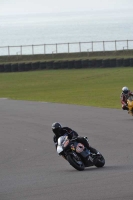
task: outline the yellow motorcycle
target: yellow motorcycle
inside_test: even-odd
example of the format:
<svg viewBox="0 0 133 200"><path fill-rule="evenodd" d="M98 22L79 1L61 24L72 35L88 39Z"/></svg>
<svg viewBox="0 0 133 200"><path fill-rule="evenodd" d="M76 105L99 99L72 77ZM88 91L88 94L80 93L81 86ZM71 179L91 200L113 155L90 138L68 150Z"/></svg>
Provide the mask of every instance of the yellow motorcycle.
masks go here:
<svg viewBox="0 0 133 200"><path fill-rule="evenodd" d="M129 108L128 113L131 114L133 117L133 96L131 95L130 95L127 100L128 110Z"/></svg>

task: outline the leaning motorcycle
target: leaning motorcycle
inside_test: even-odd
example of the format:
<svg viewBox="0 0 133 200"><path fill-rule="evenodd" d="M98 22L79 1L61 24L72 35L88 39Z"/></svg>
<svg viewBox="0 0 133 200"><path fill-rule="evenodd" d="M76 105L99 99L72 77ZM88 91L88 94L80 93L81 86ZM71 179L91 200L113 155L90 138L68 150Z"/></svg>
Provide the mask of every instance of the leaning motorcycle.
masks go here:
<svg viewBox="0 0 133 200"><path fill-rule="evenodd" d="M87 167L95 166L99 168L104 166L105 164L105 160L102 154L96 150L97 152L97 154L93 153L82 144L77 142L77 139L68 139L68 136L62 136L58 138L58 142L57 151L58 154L63 156L70 164L72 166L76 169L80 171L82 171Z"/></svg>
<svg viewBox="0 0 133 200"><path fill-rule="evenodd" d="M133 96L131 95L130 95L127 100L128 109L128 113L132 115L133 117Z"/></svg>

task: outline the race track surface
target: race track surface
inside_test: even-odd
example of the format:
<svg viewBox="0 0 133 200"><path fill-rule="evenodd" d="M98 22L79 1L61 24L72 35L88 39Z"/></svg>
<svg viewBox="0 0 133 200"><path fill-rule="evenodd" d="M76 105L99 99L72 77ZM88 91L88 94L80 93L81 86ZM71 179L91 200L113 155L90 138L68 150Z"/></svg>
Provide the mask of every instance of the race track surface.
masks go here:
<svg viewBox="0 0 133 200"><path fill-rule="evenodd" d="M4 99L0 99L0 200L67 200L71 199L78 200L133 200L133 117L125 111L113 109L103 109L84 106L69 105L50 103L19 101ZM51 129L51 124L56 121L60 122L64 126L68 126L74 129L82 136L88 136L91 146L95 147L104 155L106 162L105 167L99 169L95 167L86 168L85 171L80 172L71 167L67 161L62 158L56 153L53 141L53 135Z"/></svg>

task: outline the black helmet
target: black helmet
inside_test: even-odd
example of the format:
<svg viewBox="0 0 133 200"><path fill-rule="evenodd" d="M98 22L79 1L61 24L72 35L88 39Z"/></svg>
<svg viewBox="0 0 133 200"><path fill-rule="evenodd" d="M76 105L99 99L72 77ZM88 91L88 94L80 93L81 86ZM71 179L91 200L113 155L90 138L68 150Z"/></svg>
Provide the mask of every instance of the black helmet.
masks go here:
<svg viewBox="0 0 133 200"><path fill-rule="evenodd" d="M56 122L55 121L52 125L52 130L56 136L59 136L60 134L60 130L62 127L60 123Z"/></svg>
<svg viewBox="0 0 133 200"><path fill-rule="evenodd" d="M123 94L126 95L127 95L129 91L128 87L124 86L122 89Z"/></svg>

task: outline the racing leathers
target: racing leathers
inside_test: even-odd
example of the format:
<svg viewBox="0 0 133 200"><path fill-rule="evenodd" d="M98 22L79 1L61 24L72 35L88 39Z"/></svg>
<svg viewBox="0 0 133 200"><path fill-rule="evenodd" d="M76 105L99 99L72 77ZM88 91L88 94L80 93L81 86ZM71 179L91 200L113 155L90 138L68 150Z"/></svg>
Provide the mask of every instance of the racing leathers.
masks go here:
<svg viewBox="0 0 133 200"><path fill-rule="evenodd" d="M58 136L54 135L53 140L55 144L56 150L57 148L58 143L58 138L62 136L68 136L68 140L69 138L70 140L76 138L77 142L81 143L93 153L97 154L97 151L89 145L87 138L88 137L80 137L77 132L68 127L62 127L60 130L60 134L59 132Z"/></svg>
<svg viewBox="0 0 133 200"><path fill-rule="evenodd" d="M128 110L127 100L130 95L132 95L133 97L133 94L130 90L126 96L123 92L122 92L120 96L122 107L123 110Z"/></svg>

